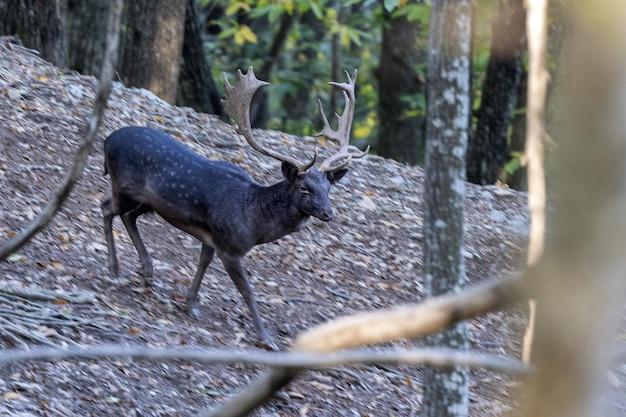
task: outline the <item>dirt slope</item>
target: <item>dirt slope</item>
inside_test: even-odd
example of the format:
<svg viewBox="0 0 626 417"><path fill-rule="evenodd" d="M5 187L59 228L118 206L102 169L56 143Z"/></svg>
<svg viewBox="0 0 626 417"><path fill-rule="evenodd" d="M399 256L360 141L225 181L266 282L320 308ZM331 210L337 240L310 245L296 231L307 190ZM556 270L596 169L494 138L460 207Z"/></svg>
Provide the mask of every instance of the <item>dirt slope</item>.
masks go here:
<svg viewBox="0 0 626 417"><path fill-rule="evenodd" d="M194 272L200 244L155 216L140 221L140 227L155 261L155 288L146 291L137 273L139 262L120 221L115 223L122 278L113 281L106 274L106 257L99 203L109 192L108 179L102 176L102 141L111 131L127 125L146 125L162 129L208 157L234 161L266 184L279 179L279 164L248 149L231 127L216 118L166 104L145 90L127 89L116 82L98 142L80 182L65 207L48 228L9 262L0 264L1 281L16 285L37 285L49 289L96 291L99 299L93 306L51 305L105 326L53 329L84 345L101 342L144 343L156 346L205 345L224 347L250 347L256 340L245 306L217 260L210 267L200 292L201 320L193 320L179 309ZM338 215L331 225L313 221L301 232L251 251L245 265L253 275L262 314L284 347L303 329L332 318L354 312L419 300L422 295L422 170L371 155L357 163L330 195ZM201 366L191 363L134 363L126 361L64 361L56 363L35 363L0 369L0 416L189 416L203 406L217 403L254 378L261 369L239 366ZM61 179L82 136L94 94L96 79L57 69L26 50L0 41L0 235L3 239L26 224L42 206ZM258 416L414 416L420 411L421 371L407 367L371 367L311 373L290 387L291 402L276 400L259 412ZM468 185L466 209L467 232L466 255L468 279L473 282L495 278L522 260L527 222L525 194L497 188ZM517 354L520 322L511 314L499 314L471 323L474 348L490 352ZM472 414L477 415L502 415L507 406L509 379L487 372L476 372L472 378ZM316 140L270 131L257 131L263 141L292 154L310 153ZM0 346L13 346L8 339L0 339Z"/></svg>

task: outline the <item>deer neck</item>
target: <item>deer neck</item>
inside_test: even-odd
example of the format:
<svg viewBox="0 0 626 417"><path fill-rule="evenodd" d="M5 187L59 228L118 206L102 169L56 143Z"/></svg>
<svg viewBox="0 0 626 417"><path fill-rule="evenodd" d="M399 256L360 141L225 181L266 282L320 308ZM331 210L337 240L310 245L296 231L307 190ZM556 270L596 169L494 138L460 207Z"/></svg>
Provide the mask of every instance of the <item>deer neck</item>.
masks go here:
<svg viewBox="0 0 626 417"><path fill-rule="evenodd" d="M256 227L257 243L266 243L280 238L286 235L299 230L306 222L309 216L301 212L295 205L291 188L291 184L287 181L283 181L270 186L257 188L253 194L253 200L250 206L253 213L251 213L256 220Z"/></svg>

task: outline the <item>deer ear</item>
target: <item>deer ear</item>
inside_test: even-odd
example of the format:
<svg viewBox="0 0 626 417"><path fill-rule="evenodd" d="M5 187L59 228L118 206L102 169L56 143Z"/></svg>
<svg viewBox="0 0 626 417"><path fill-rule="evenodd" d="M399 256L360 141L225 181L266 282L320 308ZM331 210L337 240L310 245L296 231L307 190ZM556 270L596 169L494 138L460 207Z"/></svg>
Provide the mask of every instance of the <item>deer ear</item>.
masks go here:
<svg viewBox="0 0 626 417"><path fill-rule="evenodd" d="M298 175L298 168L293 164L289 162L283 161L281 167L282 173L284 178L290 182L295 180Z"/></svg>
<svg viewBox="0 0 626 417"><path fill-rule="evenodd" d="M333 184L338 181L342 178L348 173L348 169L343 168L328 172L327 173L327 178L330 183Z"/></svg>

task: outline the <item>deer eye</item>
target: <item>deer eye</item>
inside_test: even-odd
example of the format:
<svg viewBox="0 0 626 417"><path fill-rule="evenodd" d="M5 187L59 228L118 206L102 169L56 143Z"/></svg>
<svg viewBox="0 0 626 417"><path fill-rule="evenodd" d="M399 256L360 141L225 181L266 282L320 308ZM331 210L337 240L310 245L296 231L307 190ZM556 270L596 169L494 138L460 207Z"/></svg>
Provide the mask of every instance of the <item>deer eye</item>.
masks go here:
<svg viewBox="0 0 626 417"><path fill-rule="evenodd" d="M309 189L305 185L301 185L300 188L300 192L304 194L308 194L309 193Z"/></svg>

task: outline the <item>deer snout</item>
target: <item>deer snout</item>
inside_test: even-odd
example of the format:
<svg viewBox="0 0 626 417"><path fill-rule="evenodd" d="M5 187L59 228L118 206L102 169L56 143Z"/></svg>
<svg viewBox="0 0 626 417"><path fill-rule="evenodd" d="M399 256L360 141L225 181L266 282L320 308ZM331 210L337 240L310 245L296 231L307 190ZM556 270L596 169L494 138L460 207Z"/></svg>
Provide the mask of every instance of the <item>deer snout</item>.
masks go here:
<svg viewBox="0 0 626 417"><path fill-rule="evenodd" d="M320 214L317 217L321 220L327 222L331 221L333 217L333 211L330 207L329 209L322 210Z"/></svg>

